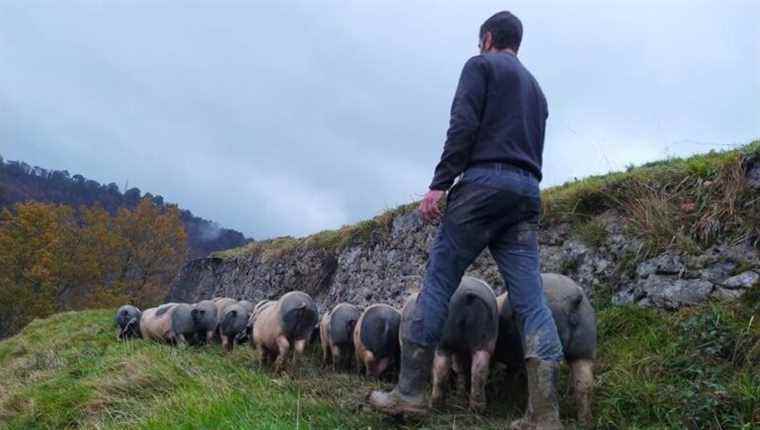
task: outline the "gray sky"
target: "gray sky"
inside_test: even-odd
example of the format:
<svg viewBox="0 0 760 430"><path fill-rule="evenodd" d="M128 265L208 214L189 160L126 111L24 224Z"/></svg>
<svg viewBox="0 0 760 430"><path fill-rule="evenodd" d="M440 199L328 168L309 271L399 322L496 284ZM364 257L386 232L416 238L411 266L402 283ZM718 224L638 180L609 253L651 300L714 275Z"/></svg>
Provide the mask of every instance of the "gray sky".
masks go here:
<svg viewBox="0 0 760 430"><path fill-rule="evenodd" d="M410 1L134 2L0 1L0 153L6 158L81 174L100 181L136 186L258 239L280 235L302 235L368 218L396 205L420 198L427 187L444 141L450 103L462 64L476 52L478 26L492 13L507 8L522 19L525 31L520 57L543 86L550 108L545 154L543 187L672 155L684 155L744 143L760 135L760 1L500 1L414 2Z"/></svg>

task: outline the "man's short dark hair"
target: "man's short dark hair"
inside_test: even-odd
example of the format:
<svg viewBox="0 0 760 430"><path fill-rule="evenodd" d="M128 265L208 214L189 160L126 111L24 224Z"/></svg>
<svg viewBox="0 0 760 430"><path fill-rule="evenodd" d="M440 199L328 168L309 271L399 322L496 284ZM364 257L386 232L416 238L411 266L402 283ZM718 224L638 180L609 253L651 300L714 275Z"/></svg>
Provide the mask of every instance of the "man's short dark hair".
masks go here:
<svg viewBox="0 0 760 430"><path fill-rule="evenodd" d="M510 49L517 51L520 45L523 31L521 21L514 15L508 11L503 11L495 14L485 21L480 28L480 39L482 40L487 32L491 32L494 49Z"/></svg>

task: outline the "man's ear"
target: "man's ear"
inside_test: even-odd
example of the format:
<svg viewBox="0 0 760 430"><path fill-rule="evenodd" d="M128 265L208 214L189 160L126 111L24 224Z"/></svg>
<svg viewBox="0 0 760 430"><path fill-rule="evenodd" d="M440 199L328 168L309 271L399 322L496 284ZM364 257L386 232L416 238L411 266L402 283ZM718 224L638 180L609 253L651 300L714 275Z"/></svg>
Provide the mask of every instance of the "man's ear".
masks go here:
<svg viewBox="0 0 760 430"><path fill-rule="evenodd" d="M483 52L487 52L492 48L493 44L493 40L492 33L490 32L486 32L483 39Z"/></svg>

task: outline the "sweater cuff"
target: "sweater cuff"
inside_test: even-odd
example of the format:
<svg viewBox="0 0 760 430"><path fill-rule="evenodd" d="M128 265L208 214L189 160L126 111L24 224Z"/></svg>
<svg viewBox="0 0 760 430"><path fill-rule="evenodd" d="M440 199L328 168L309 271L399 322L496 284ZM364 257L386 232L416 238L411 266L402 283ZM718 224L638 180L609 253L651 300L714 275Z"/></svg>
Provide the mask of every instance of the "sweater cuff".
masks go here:
<svg viewBox="0 0 760 430"><path fill-rule="evenodd" d="M447 183L448 182L436 181L435 180L429 185L429 190L446 191L452 186L451 182Z"/></svg>

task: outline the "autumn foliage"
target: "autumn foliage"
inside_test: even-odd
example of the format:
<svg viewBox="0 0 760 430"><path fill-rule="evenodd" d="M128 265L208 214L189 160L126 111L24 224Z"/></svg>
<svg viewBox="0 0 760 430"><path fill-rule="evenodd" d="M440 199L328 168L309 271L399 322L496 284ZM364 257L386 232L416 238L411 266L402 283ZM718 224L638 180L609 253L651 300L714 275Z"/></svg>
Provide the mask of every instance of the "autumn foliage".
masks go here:
<svg viewBox="0 0 760 430"><path fill-rule="evenodd" d="M121 209L113 216L100 206L75 208L64 205L34 202L20 203L0 213L0 337L15 333L32 319L47 316L54 312L113 306L129 302L143 307L158 303L165 297L169 282L185 259L187 250L187 238L177 206L159 206L146 197L133 210Z"/></svg>
<svg viewBox="0 0 760 430"><path fill-rule="evenodd" d="M170 206L161 195L154 195L134 187L130 188L125 183L123 193L116 183L103 184L78 174L71 175L67 170L51 170L36 166L32 166L20 161L9 161L0 156L0 209L19 203L30 201L63 204L75 207L101 205L110 215L116 215L121 207L133 210L145 199L149 199L162 209ZM181 219L187 234L188 258L203 258L211 253L244 245L250 241L242 233L228 228L223 228L212 221L197 216L188 210L179 209Z"/></svg>

